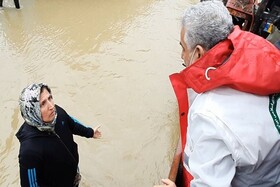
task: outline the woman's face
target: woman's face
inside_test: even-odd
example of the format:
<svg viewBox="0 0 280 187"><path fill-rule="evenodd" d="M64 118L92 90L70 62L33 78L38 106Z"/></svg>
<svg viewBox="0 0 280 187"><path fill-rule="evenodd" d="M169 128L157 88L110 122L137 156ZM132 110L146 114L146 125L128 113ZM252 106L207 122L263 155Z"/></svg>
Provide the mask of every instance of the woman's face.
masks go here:
<svg viewBox="0 0 280 187"><path fill-rule="evenodd" d="M50 94L46 88L43 88L42 93L40 95L40 108L42 120L43 122L48 123L53 121L55 117L56 112L55 111L55 106L52 95Z"/></svg>

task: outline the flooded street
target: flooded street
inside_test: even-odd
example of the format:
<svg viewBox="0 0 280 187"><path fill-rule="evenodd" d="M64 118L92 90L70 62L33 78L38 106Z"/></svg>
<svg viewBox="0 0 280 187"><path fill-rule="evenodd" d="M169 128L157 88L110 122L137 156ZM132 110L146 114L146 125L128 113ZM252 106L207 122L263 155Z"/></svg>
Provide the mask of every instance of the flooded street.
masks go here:
<svg viewBox="0 0 280 187"><path fill-rule="evenodd" d="M62 0L58 1L50 0L20 0L21 9L15 10L13 0L4 0L4 8L0 10L0 71L1 85L0 100L1 105L0 110L2 118L0 136L0 186L20 187L18 157L19 143L15 135L23 121L19 112L18 101L19 94L24 87L34 82L43 82L48 84L52 90L55 103L61 106L70 114L86 125L93 127L101 125L102 139L88 139L75 136L75 140L79 144L80 166L82 177L81 187L150 187L159 182L162 177L167 177L179 135L177 109L177 102L168 77L169 75L182 69L180 56L181 50L179 45L180 19L184 9L196 0L111 0L107 1L93 0Z"/></svg>

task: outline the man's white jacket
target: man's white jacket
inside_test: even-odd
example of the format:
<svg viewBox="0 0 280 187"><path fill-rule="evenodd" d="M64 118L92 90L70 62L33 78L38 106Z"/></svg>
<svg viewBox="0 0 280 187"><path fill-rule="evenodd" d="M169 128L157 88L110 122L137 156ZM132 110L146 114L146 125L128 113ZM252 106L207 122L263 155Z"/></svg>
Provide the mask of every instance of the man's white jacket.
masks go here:
<svg viewBox="0 0 280 187"><path fill-rule="evenodd" d="M184 152L184 166L194 178L191 182L191 187L204 187L208 186L215 187L227 187L232 186L237 187L260 186L258 187L280 186L280 140L279 127L280 105L277 101L280 95L260 96L239 91L225 87L220 87L204 93L196 95L190 105L188 116L187 145Z"/></svg>

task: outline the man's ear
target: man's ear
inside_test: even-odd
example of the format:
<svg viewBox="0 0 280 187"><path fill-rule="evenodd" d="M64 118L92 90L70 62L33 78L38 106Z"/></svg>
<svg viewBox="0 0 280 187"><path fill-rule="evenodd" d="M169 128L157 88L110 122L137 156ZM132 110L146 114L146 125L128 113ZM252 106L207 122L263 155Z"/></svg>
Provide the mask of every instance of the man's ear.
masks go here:
<svg viewBox="0 0 280 187"><path fill-rule="evenodd" d="M202 57L206 51L205 50L201 45L197 45L196 47L198 51L198 59Z"/></svg>

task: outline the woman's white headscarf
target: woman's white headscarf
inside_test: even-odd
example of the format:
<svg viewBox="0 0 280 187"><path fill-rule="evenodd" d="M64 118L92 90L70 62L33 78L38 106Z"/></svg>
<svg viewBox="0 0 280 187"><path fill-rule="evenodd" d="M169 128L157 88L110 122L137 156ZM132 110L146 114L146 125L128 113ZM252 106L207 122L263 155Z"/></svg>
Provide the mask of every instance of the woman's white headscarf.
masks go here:
<svg viewBox="0 0 280 187"><path fill-rule="evenodd" d="M40 84L32 84L27 87L23 89L19 98L19 103L22 117L28 125L36 127L41 131L54 131L54 126L56 122L57 114L56 112L55 117L53 121L49 123L46 123L42 121L41 113L40 108L40 96L42 87L44 87L51 93L50 89L47 85L43 83L38 83Z"/></svg>

